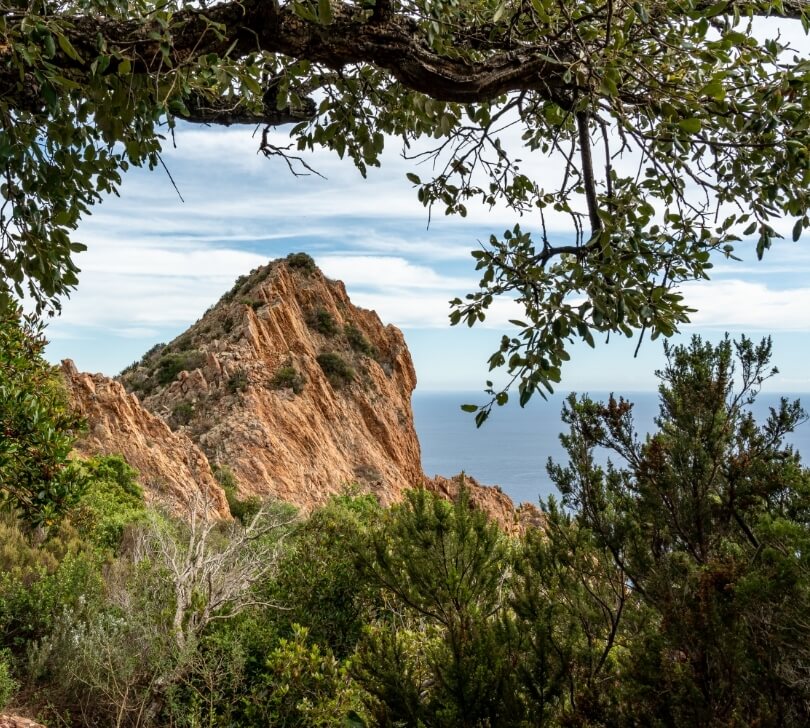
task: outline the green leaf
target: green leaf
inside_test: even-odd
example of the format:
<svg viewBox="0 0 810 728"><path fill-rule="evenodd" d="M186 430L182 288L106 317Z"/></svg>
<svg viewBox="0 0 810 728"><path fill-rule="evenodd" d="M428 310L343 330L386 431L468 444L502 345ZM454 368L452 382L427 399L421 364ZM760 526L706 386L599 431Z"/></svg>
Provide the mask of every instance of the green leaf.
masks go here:
<svg viewBox="0 0 810 728"><path fill-rule="evenodd" d="M263 90L260 85L258 81L252 76L247 74L241 77L241 81L244 87L248 89L252 93L258 96L263 96Z"/></svg>
<svg viewBox="0 0 810 728"><path fill-rule="evenodd" d="M461 405L461 410L465 412L470 412L468 413L476 412L479 408L477 405L473 404L465 404Z"/></svg>
<svg viewBox="0 0 810 728"><path fill-rule="evenodd" d="M71 59L80 62L82 59L69 40L66 36L59 34L57 38L58 43L62 51Z"/></svg>
<svg viewBox="0 0 810 728"><path fill-rule="evenodd" d="M55 44L53 36L49 34L44 37L45 55L49 58L53 58L56 52Z"/></svg>
<svg viewBox="0 0 810 728"><path fill-rule="evenodd" d="M328 25L332 23L333 17L332 9L330 0L318 0L318 18L320 23L324 25Z"/></svg>
<svg viewBox="0 0 810 728"><path fill-rule="evenodd" d="M804 218L799 218L794 225L792 232L792 238L794 242L798 241L800 239L804 226Z"/></svg>
<svg viewBox="0 0 810 728"><path fill-rule="evenodd" d="M725 89L720 79L713 79L700 90L699 95L702 96L708 96L715 100L722 101L725 96Z"/></svg>
<svg viewBox="0 0 810 728"><path fill-rule="evenodd" d="M702 121L698 118L692 117L678 121L678 126L684 131L690 134L696 134L702 129Z"/></svg>

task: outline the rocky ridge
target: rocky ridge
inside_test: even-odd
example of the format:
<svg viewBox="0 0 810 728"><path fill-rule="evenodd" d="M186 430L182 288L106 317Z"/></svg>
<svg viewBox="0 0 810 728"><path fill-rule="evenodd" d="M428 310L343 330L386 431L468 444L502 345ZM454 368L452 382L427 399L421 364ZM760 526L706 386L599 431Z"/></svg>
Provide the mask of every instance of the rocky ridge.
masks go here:
<svg viewBox="0 0 810 728"><path fill-rule="evenodd" d="M137 397L126 392L123 385L100 374L79 373L71 360L64 360L62 364L61 372L73 404L88 424L88 431L74 447L81 455L120 454L139 472L139 479L148 502L159 504L176 513L187 512L191 500L198 499L221 518L229 518L229 507L223 491L214 478L207 458L185 434L172 431L164 420L143 408Z"/></svg>
<svg viewBox="0 0 810 728"><path fill-rule="evenodd" d="M141 473L146 492L178 510L188 501L188 482L206 493L219 492L216 511L221 512L226 499L210 472L225 475L239 497L274 496L308 511L349 487L373 493L384 505L399 501L405 489L423 484L448 498L457 495L460 479L426 479L421 469L419 442L414 427L410 400L417 378L403 335L396 327L383 325L376 313L352 305L341 282L327 279L304 253L259 268L241 278L203 317L168 345L158 345L122 373L116 383L98 375L78 374L69 362L62 367L69 387L91 427L81 446L82 452L121 452ZM517 511L507 495L465 478L473 503L487 511L510 532L533 520ZM178 456L178 470L169 467Z"/></svg>

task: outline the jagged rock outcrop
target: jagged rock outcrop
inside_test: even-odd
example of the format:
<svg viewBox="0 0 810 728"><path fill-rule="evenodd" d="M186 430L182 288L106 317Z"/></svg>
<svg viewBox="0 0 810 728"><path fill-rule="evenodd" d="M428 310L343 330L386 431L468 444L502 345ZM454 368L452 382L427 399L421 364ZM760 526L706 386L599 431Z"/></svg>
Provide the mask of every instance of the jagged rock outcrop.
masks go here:
<svg viewBox="0 0 810 728"><path fill-rule="evenodd" d="M229 518L230 514L224 492L213 476L207 458L185 434L172 431L162 419L144 409L135 395L127 393L121 384L100 374L79 373L71 360L64 360L62 364L62 376L74 405L87 422L89 431L76 443L76 450L82 455L120 454L137 470L147 501L161 505L176 513L187 512L191 500L197 498L220 517Z"/></svg>
<svg viewBox="0 0 810 728"><path fill-rule="evenodd" d="M499 486L488 486L480 484L476 479L464 474L460 474L451 478L440 476L425 479L425 487L449 500L456 500L459 496L462 487L467 490L470 504L474 507L487 513L507 533L515 535L523 532L528 528L543 528L544 520L542 512L532 504L525 503L516 508L510 497L503 492Z"/></svg>
<svg viewBox="0 0 810 728"><path fill-rule="evenodd" d="M239 495L272 495L308 510L353 483L374 494L385 504L398 500L404 489L422 484L420 449L412 418L410 398L417 379L402 333L393 326L384 326L375 312L352 306L342 283L326 279L307 256L299 255L261 267L239 282L191 328L167 346L155 350L120 376L124 385L141 398L145 407L197 442L215 467L226 466L234 475Z"/></svg>

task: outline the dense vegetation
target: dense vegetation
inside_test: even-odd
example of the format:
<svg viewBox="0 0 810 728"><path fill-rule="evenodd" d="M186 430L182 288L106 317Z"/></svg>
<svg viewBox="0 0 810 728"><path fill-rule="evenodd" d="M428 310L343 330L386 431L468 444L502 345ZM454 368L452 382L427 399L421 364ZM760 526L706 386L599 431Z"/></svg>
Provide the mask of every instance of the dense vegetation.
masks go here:
<svg viewBox="0 0 810 728"><path fill-rule="evenodd" d="M632 428L632 405L621 398L602 403L571 395L565 406L567 464L548 464L561 496L545 503L546 526L510 537L468 504L464 491L455 504L416 489L400 504L384 510L372 496L340 496L307 517L297 517L287 505L238 500L226 465L217 470L236 518L230 524L204 519L204 503L190 499L188 517L177 520L146 506L134 472L120 457L95 458L67 468L61 448L43 454L53 467L20 472L1 460L6 507L0 513L0 701L30 707L51 725L132 726L805 726L810 718L810 563L810 474L782 439L806 416L797 403L783 402L759 425L748 409L769 372L770 342L709 345L696 338L691 345L668 350L656 434L641 438ZM80 488L48 521L19 505L28 488L61 481L67 472ZM36 347L37 336L17 319L4 320L5 338L30 344L15 360L19 371L47 371ZM1 400L4 422L42 382L16 377L21 397ZM46 413L60 437L70 438L72 422L52 419L63 411L58 399ZM22 449L36 450L40 435L35 429L17 438ZM606 447L615 459L605 467L596 452ZM59 390L51 375L44 391Z"/></svg>

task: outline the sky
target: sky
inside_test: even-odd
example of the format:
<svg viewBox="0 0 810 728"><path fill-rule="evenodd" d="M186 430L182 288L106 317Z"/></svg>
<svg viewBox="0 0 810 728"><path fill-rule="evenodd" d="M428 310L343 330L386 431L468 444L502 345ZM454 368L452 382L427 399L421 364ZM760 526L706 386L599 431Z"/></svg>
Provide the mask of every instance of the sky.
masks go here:
<svg viewBox="0 0 810 728"><path fill-rule="evenodd" d="M486 362L516 313L508 304L498 306L485 324L474 328L448 326L449 299L474 291L478 281L470 251L493 233L498 235L518 222L531 229L538 220L518 220L511 211L474 206L466 219L434 213L430 222L405 174L420 169L399 156L399 143L390 139L380 169L371 169L364 180L349 161L323 151L306 159L324 176L293 177L283 162L257 155L258 141L250 127L213 128L181 124L163 157L183 200L164 171L130 170L125 176L119 197L106 198L81 225L75 237L89 246L76 260L82 270L79 286L47 328L49 360L72 358L80 369L114 375L157 342L170 340L201 316L239 276L268 261L300 250L311 254L326 275L343 281L354 304L376 310L384 322L402 328L415 363L420 391L480 391L488 377ZM776 242L763 261L756 261L751 240L739 246L742 262L718 261L711 281L686 286L686 302L699 311L676 339L680 343L696 332L715 341L724 335L772 336L779 375L768 384L769 391L810 393L810 234L793 243L790 238L791 221L784 222L785 240ZM656 389L655 369L663 365L661 342L644 342L637 357L632 356L637 342L613 337L608 344L598 341L595 349L575 344L560 389L584 391L640 391ZM536 159L524 164L541 174L559 161ZM559 243L571 234L560 222L552 232ZM282 128L274 133L281 142L287 133Z"/></svg>

